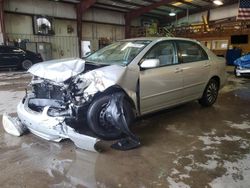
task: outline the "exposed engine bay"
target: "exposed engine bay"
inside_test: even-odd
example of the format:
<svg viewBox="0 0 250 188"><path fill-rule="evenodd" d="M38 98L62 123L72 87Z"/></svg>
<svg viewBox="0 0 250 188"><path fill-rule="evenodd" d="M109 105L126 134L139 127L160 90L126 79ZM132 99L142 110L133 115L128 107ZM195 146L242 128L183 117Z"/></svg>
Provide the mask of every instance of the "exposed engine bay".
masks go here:
<svg viewBox="0 0 250 188"><path fill-rule="evenodd" d="M29 99L28 107L37 112L42 112L45 106L49 106L48 115L55 117L61 116L71 118L78 119L82 117L79 115L79 111L90 103L94 94L96 94L96 90L92 91L85 91L88 86L90 86L91 82L93 81L91 77L85 76L83 75L86 73L97 68L101 68L99 66L88 64L87 66L83 60L77 60L79 61L83 61L82 63L84 66L84 70L79 74L74 75L74 73L71 73L72 77L62 79L58 77L55 80L46 76L42 77L36 76L37 72L32 69L28 71L34 74L34 75L30 84L31 88L29 92L33 94L33 97Z"/></svg>

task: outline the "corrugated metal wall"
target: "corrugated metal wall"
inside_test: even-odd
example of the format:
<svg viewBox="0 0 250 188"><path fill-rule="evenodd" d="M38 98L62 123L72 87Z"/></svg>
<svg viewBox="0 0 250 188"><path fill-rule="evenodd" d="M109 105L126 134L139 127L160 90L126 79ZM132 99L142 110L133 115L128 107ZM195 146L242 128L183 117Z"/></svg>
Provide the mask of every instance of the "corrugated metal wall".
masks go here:
<svg viewBox="0 0 250 188"><path fill-rule="evenodd" d="M19 39L26 39L32 42L48 42L52 43L52 54L53 58L62 58L78 56L78 48L77 35L76 20L75 6L71 4L67 4L58 2L37 0L25 0L21 1L17 0L9 0L5 5L5 11L9 11L5 15L6 32L9 39L11 41ZM124 38L124 15L121 13L104 10L90 9L84 14L83 18L86 22L83 23L83 40L91 41L93 51L98 49L98 40L101 38L107 38L112 41L118 40ZM55 34L54 36L39 36L33 34L33 22L32 15L45 15L53 17L56 17L53 22ZM68 32L67 27L73 28L72 32Z"/></svg>

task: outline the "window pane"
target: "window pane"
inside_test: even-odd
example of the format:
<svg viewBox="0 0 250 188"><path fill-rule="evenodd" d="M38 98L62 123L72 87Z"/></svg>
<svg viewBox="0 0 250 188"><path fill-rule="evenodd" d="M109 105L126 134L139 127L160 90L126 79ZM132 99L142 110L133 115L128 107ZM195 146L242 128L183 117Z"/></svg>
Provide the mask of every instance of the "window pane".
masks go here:
<svg viewBox="0 0 250 188"><path fill-rule="evenodd" d="M175 54L173 43L171 42L162 42L158 44L157 44L154 46L152 48L147 54L145 57L145 59L159 59L160 61L160 66L162 66L174 64L174 52Z"/></svg>
<svg viewBox="0 0 250 188"><path fill-rule="evenodd" d="M192 42L182 41L178 41L178 46L181 58L182 58L182 62L185 63L194 62L199 61L208 60L208 57L205 51L197 44Z"/></svg>
<svg viewBox="0 0 250 188"><path fill-rule="evenodd" d="M112 44L101 49L87 57L86 60L87 61L95 63L104 64L110 64L126 65L132 61L151 41L147 40L139 40L137 41L124 41L116 42Z"/></svg>

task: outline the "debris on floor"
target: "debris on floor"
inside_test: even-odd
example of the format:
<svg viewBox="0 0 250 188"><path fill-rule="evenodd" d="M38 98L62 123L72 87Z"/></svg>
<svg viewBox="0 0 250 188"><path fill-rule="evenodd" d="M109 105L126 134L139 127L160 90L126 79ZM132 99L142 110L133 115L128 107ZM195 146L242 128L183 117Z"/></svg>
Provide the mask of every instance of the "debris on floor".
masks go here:
<svg viewBox="0 0 250 188"><path fill-rule="evenodd" d="M2 118L2 122L4 130L8 133L15 136L21 136L27 131L27 127L21 123L19 119L17 117L15 118L12 117L5 113L4 113Z"/></svg>

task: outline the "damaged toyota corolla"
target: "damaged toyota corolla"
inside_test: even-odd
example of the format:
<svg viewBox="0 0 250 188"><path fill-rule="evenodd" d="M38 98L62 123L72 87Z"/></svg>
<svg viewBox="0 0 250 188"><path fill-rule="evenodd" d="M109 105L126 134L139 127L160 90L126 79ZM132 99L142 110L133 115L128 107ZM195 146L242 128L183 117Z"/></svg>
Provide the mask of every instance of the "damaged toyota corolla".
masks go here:
<svg viewBox="0 0 250 188"><path fill-rule="evenodd" d="M86 118L86 124L81 126L88 126L92 132L100 138L113 140L121 137L124 133L130 137L136 142L126 146L129 149L139 146L139 142L136 136L129 131L129 127L135 118L146 114L164 109L197 99L202 106L211 106L216 100L218 94L219 88L223 86L225 82L225 60L215 55L200 43L194 40L179 38L139 38L120 41L103 48L84 59L73 59L55 60L41 63L34 65L27 71L33 75L32 80L30 84L31 88L17 107L17 113L22 125L24 125L33 133L48 140L59 141L65 138L69 138L74 141L77 146L81 147L83 140L79 139L81 135L74 128L74 123ZM94 138L93 143L97 142Z"/></svg>

